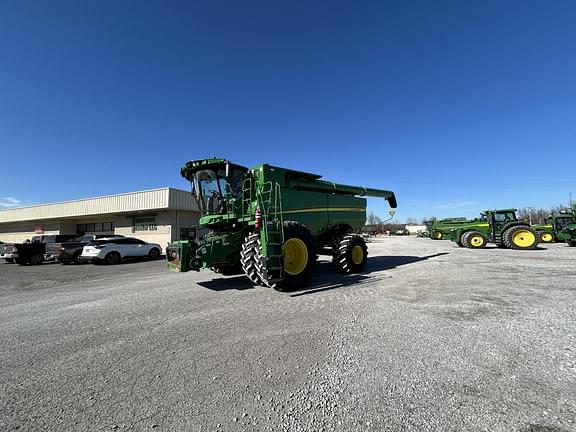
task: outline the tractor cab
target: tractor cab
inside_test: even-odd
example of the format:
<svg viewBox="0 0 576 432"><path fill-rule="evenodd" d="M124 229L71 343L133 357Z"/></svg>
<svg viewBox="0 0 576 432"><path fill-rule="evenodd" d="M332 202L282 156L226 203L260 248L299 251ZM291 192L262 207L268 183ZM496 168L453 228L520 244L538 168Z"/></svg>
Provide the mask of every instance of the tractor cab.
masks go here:
<svg viewBox="0 0 576 432"><path fill-rule="evenodd" d="M491 212L487 212L488 220L490 224L493 231L499 231L512 222L518 221L515 209L505 209Z"/></svg>
<svg viewBox="0 0 576 432"><path fill-rule="evenodd" d="M576 223L576 214L572 211L560 210L558 215L550 215L550 222L547 222L552 225L554 230L559 232L569 225L572 225Z"/></svg>
<svg viewBox="0 0 576 432"><path fill-rule="evenodd" d="M225 159L213 158L207 159L190 161L181 169L181 175L190 181L192 186L192 192L202 215L200 225L211 225L238 217L238 211L240 211L243 180L249 169L231 163Z"/></svg>

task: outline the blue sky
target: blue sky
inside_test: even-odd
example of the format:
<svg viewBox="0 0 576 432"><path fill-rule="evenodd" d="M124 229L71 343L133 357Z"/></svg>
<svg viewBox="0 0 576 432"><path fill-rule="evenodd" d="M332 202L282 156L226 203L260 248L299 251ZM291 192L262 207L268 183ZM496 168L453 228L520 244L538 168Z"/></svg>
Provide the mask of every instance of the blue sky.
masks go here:
<svg viewBox="0 0 576 432"><path fill-rule="evenodd" d="M473 216L486 207L546 207L567 202L569 191L576 195L576 3L572 1L316 1L82 1L4 1L0 3L0 208L168 186L188 188L178 171L186 160L218 155L250 167L262 162L318 173L333 181L394 190L399 198L398 219L432 216ZM370 209L385 217L388 206L380 200L370 200Z"/></svg>

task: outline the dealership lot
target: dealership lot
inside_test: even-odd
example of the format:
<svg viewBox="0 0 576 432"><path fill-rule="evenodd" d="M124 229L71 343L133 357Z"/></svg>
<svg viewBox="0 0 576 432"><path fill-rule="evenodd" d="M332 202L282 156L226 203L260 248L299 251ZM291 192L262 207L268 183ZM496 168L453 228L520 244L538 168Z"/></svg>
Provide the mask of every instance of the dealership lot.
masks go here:
<svg viewBox="0 0 576 432"><path fill-rule="evenodd" d="M386 431L411 430L468 430L553 432L576 431L576 249L553 243L534 251L517 251L493 248L474 250L456 248L451 242L403 237L374 238L369 245L370 257L366 274L346 276L335 274L331 262L321 256L316 273L307 289L286 294L251 285L244 276L224 277L211 272L167 273L164 261L129 262L111 266L45 264L37 267L0 264L0 329L2 336L0 388L0 430L225 430L363 430Z"/></svg>

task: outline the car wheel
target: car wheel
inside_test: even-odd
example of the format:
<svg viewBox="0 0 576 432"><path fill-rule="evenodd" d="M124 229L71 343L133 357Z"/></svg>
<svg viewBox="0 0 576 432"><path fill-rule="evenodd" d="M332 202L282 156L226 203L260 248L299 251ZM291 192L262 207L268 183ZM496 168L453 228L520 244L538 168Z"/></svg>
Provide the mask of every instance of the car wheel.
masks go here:
<svg viewBox="0 0 576 432"><path fill-rule="evenodd" d="M107 254L104 259L105 263L109 265L115 265L119 263L121 259L120 254L116 252L111 252Z"/></svg>
<svg viewBox="0 0 576 432"><path fill-rule="evenodd" d="M31 257L30 262L33 265L38 265L43 263L44 259L44 257L40 254L36 254Z"/></svg>
<svg viewBox="0 0 576 432"><path fill-rule="evenodd" d="M80 251L79 253L75 253L72 257L70 261L71 264L78 264L79 262L79 258L81 254Z"/></svg>
<svg viewBox="0 0 576 432"><path fill-rule="evenodd" d="M160 256L160 252L158 248L153 248L149 251L148 255L150 259L156 259Z"/></svg>

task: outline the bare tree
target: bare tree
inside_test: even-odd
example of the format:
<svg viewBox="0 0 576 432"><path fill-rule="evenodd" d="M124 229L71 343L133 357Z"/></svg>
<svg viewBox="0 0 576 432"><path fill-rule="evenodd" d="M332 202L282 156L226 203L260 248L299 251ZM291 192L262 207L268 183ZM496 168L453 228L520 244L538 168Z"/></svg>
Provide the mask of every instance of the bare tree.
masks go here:
<svg viewBox="0 0 576 432"><path fill-rule="evenodd" d="M518 209L518 217L534 224L540 223L544 223L547 217L554 214L558 214L561 210L562 211L570 210L570 207L563 204L560 204L551 208L547 209L542 208L538 209L531 207L527 207Z"/></svg>
<svg viewBox="0 0 576 432"><path fill-rule="evenodd" d="M377 225L382 223L382 219L373 212L370 212L367 216L366 224L369 225Z"/></svg>

